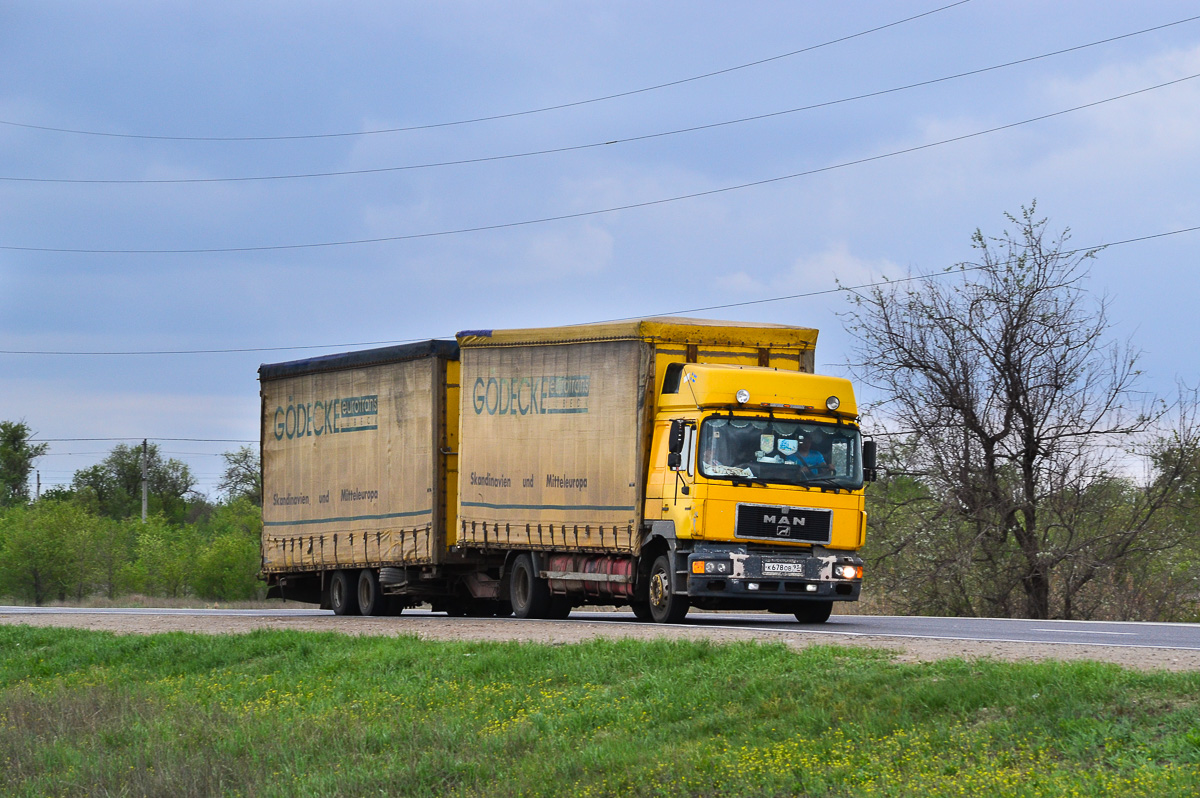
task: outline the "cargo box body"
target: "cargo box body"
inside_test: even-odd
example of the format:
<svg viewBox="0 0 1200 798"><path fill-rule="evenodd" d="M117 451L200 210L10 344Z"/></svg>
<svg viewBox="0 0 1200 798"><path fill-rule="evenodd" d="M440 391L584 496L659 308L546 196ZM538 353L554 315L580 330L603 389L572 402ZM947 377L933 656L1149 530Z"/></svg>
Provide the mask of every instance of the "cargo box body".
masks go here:
<svg viewBox="0 0 1200 798"><path fill-rule="evenodd" d="M261 452L264 483L262 567L266 574L440 562L446 549L446 490L453 481L444 453L447 442L447 370L456 370L457 347L451 342L431 342L265 366L260 369L262 408ZM448 398L457 410L457 395Z"/></svg>
<svg viewBox="0 0 1200 798"><path fill-rule="evenodd" d="M459 506L459 545L483 548L506 548L631 551L637 542L644 470L642 443L648 423L646 411L650 348L639 340L548 345L463 347Z"/></svg>
<svg viewBox="0 0 1200 798"><path fill-rule="evenodd" d="M477 548L636 553L640 547L648 456L658 394L668 363L704 362L773 367L793 371L811 371L816 330L772 325L732 324L677 318L651 319L553 328L460 332L462 383L458 544Z"/></svg>

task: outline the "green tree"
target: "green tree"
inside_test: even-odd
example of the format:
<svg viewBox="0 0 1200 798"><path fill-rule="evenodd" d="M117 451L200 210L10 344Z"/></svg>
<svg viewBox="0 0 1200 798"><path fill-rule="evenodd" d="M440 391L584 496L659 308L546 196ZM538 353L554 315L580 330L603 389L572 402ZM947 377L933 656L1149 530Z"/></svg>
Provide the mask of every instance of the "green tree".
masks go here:
<svg viewBox="0 0 1200 798"><path fill-rule="evenodd" d="M262 480L261 463L258 451L250 446L242 446L236 450L223 453L222 456L225 462L225 469L217 487L230 501L242 496L246 497L256 505L262 506Z"/></svg>
<svg viewBox="0 0 1200 798"><path fill-rule="evenodd" d="M31 443L31 431L24 422L0 421L0 507L7 507L30 502L29 478L33 470L36 459L45 454L48 449L48 443Z"/></svg>
<svg viewBox="0 0 1200 798"><path fill-rule="evenodd" d="M118 444L100 464L75 472L72 487L82 502L99 514L117 520L139 516L141 512L142 461L143 451L140 445ZM188 518L188 498L193 492L196 481L187 465L173 458L164 460L156 444L149 444L146 451L146 463L150 513L164 515L169 522L181 523Z"/></svg>
<svg viewBox="0 0 1200 798"><path fill-rule="evenodd" d="M225 601L255 598L265 593L264 586L258 579L261 563L260 545L262 526L262 510L248 495L242 495L216 507L212 514L198 529L199 537L205 541L200 547L190 581L191 588L199 597Z"/></svg>
<svg viewBox="0 0 1200 798"><path fill-rule="evenodd" d="M262 591L262 584L257 577L260 566L260 550L258 544L237 532L226 532L218 536L200 549L190 581L191 586L195 593L204 598L226 601L256 598Z"/></svg>
<svg viewBox="0 0 1200 798"><path fill-rule="evenodd" d="M184 594L195 563L198 546L197 534L193 528L172 525L161 515L150 516L145 524L130 520L124 523L133 528L135 559L127 575L129 586L148 595L176 598Z"/></svg>
<svg viewBox="0 0 1200 798"><path fill-rule="evenodd" d="M215 507L210 515L198 526L201 535L208 540L227 533L236 533L258 545L261 538L262 524L262 510L249 496L240 496Z"/></svg>
<svg viewBox="0 0 1200 798"><path fill-rule="evenodd" d="M117 521L107 518L97 518L94 536L95 545L91 552L93 563L94 589L111 600L130 588L130 569L134 562L136 541L136 530L141 522Z"/></svg>
<svg viewBox="0 0 1200 798"><path fill-rule="evenodd" d="M39 502L31 506L10 508L0 518L0 582L3 592L40 605L51 599L83 598L91 592L96 574L93 556L95 552L99 520L78 505L70 502Z"/></svg>

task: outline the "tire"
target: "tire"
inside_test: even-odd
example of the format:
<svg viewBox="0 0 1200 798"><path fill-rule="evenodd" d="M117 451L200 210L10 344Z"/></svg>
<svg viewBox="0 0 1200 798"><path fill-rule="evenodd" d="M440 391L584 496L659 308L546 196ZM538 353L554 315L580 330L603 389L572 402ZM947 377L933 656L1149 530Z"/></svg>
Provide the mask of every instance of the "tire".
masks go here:
<svg viewBox="0 0 1200 798"><path fill-rule="evenodd" d="M647 587L649 612L651 620L656 623L681 623L687 613L689 608L689 598L685 595L680 595L672 589L673 577L671 570L671 559L666 553L658 556L652 565Z"/></svg>
<svg viewBox="0 0 1200 798"><path fill-rule="evenodd" d="M546 616L547 619L563 620L568 618L573 607L569 596L563 595L552 595L550 601Z"/></svg>
<svg viewBox="0 0 1200 798"><path fill-rule="evenodd" d="M514 616L521 619L546 618L549 610L551 597L549 587L545 581L536 577L532 559L529 554L521 554L515 559L509 579L510 591L510 599Z"/></svg>
<svg viewBox="0 0 1200 798"><path fill-rule="evenodd" d="M805 624L820 624L826 622L832 613L833 601L812 601L799 605L795 612L795 616L798 622Z"/></svg>
<svg viewBox="0 0 1200 798"><path fill-rule="evenodd" d="M357 587L357 601L360 614L364 616L380 616L386 613L388 599L381 594L378 576L378 572L373 569L368 568L360 571Z"/></svg>
<svg viewBox="0 0 1200 798"><path fill-rule="evenodd" d="M328 589L330 605L336 615L347 616L359 614L359 607L356 594L356 586L352 578L356 573L352 571L336 570L332 575Z"/></svg>
<svg viewBox="0 0 1200 798"><path fill-rule="evenodd" d="M650 607L648 601L639 601L635 599L630 602L630 607L637 620L642 621L651 621Z"/></svg>

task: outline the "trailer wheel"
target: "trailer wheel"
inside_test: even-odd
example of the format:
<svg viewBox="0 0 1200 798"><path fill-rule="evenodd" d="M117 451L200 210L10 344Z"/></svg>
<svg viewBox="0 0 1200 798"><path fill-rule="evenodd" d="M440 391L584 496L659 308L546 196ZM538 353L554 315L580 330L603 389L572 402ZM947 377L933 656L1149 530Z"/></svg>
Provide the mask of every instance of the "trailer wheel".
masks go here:
<svg viewBox="0 0 1200 798"><path fill-rule="evenodd" d="M510 599L514 615L518 618L545 618L549 609L551 596L547 582L536 577L532 560L529 554L521 554L514 560L510 577Z"/></svg>
<svg viewBox="0 0 1200 798"><path fill-rule="evenodd" d="M795 612L795 616L798 622L805 624L818 624L826 622L831 614L833 603L832 601L813 601L798 605Z"/></svg>
<svg viewBox="0 0 1200 798"><path fill-rule="evenodd" d="M657 623L678 623L683 620L689 610L689 600L687 596L676 593L672 589L671 561L669 555L663 554L658 556L652 565L648 587L648 602L651 619Z"/></svg>
<svg viewBox="0 0 1200 798"><path fill-rule="evenodd" d="M385 614L387 606L388 599L381 594L378 575L374 569L368 568L360 571L357 588L357 600L360 614L364 616L379 616Z"/></svg>
<svg viewBox="0 0 1200 798"><path fill-rule="evenodd" d="M355 587L352 583L352 572L338 570L333 572L328 590L330 605L336 615L342 616L359 614L359 608L356 596Z"/></svg>

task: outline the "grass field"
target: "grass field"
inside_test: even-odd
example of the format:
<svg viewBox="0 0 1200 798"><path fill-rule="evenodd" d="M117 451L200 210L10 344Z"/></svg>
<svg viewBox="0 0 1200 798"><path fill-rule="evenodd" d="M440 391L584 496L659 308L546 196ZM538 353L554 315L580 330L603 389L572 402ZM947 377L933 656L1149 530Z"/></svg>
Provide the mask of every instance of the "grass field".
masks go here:
<svg viewBox="0 0 1200 798"><path fill-rule="evenodd" d="M448 642L265 631L241 636L120 636L73 630L0 625L0 790L14 796L318 795L829 796L1055 795L1190 796L1200 794L1200 674L1139 673L1097 664L1008 664L986 661L899 665L880 652L822 647L796 651L779 646L599 641L571 646Z"/></svg>

